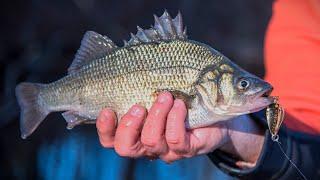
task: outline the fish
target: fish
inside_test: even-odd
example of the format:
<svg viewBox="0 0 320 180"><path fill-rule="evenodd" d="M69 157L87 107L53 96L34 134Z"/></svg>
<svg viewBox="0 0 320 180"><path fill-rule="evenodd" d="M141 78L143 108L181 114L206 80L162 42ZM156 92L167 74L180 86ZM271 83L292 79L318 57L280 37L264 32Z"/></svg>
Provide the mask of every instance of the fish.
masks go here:
<svg viewBox="0 0 320 180"><path fill-rule="evenodd" d="M131 39L124 42L124 46L118 46L108 37L92 31L87 31L82 39L81 44L69 68L67 75L58 80L47 84L22 82L16 86L16 97L21 110L20 117L20 131L23 139L31 135L50 112L61 112L67 123L67 128L71 129L80 124L94 124L99 113L103 108L108 108L116 112L119 122L121 118L132 105L139 104L149 109L155 100L159 92L166 91L171 92L174 97L184 100L188 110L188 115L185 122L186 129L191 129L208 126L218 122L228 120L240 115L251 113L261 110L273 102L269 95L273 89L271 84L248 72L243 69L221 53L210 46L194 40L189 39L180 12L173 19L166 10L161 17L154 15L154 25L146 29L137 26L137 33L131 33Z"/></svg>
<svg viewBox="0 0 320 180"><path fill-rule="evenodd" d="M273 98L273 102L266 108L266 117L269 130L270 131L272 140L277 141L279 137L278 134L279 131L282 124L284 120L285 114L284 108L279 104L279 97L274 96Z"/></svg>

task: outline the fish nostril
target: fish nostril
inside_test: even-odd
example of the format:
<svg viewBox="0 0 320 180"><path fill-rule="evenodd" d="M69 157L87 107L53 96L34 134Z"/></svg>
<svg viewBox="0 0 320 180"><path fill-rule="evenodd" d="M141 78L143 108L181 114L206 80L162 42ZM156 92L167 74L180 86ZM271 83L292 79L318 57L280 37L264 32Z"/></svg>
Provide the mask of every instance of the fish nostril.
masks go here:
<svg viewBox="0 0 320 180"><path fill-rule="evenodd" d="M264 84L264 89L269 90L267 91L271 93L273 91L273 87L270 83L266 82Z"/></svg>

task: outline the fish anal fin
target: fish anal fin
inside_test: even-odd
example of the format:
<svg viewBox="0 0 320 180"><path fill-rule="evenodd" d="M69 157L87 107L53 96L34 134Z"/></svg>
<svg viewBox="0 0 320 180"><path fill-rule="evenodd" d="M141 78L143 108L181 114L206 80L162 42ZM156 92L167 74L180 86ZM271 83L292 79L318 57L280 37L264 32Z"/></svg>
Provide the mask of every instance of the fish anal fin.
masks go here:
<svg viewBox="0 0 320 180"><path fill-rule="evenodd" d="M106 54L110 53L112 51L117 47L107 36L103 36L93 31L87 31L82 39L80 48L78 50L72 63L68 69L69 74L74 72L76 71L86 64L96 59L101 57Z"/></svg>
<svg viewBox="0 0 320 180"><path fill-rule="evenodd" d="M78 125L82 124L86 124L88 123L95 122L86 117L84 117L80 115L75 111L67 111L63 113L62 114L62 115L66 121L67 123L67 129L71 129Z"/></svg>

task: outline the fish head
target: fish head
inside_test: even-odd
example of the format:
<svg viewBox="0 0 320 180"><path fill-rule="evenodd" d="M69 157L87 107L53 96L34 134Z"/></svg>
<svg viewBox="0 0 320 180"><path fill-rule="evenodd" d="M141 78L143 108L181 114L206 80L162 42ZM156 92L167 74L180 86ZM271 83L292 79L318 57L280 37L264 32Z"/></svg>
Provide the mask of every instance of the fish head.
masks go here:
<svg viewBox="0 0 320 180"><path fill-rule="evenodd" d="M220 89L224 99L220 103L227 106L228 113L233 114L247 114L259 111L263 109L269 105L274 101L273 97L269 96L272 92L273 88L269 83L256 76L251 74L248 72L241 69L237 69L239 70L235 70L233 74L226 75L222 75L222 80L220 85ZM228 93L230 96L228 97Z"/></svg>
<svg viewBox="0 0 320 180"><path fill-rule="evenodd" d="M208 68L206 73L204 73L202 81L197 88L197 92L200 94L202 103L206 108L209 111L215 115L215 117L227 118L231 118L240 115L256 112L263 109L273 102L274 98L269 96L273 88L269 83L254 75L244 70L230 61L225 61L227 62L211 68Z"/></svg>

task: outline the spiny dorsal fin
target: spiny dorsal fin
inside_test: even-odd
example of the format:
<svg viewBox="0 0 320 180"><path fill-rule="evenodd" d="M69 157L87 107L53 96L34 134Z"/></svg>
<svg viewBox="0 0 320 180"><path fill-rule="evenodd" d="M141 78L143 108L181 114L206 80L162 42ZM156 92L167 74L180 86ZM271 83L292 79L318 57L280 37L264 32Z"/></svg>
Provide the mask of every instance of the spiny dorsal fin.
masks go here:
<svg viewBox="0 0 320 180"><path fill-rule="evenodd" d="M81 42L81 45L75 56L75 57L72 63L68 69L69 74L76 71L82 67L84 65L95 59L100 57L103 55L108 53L117 47L107 36L103 36L93 31L87 31L84 36Z"/></svg>
<svg viewBox="0 0 320 180"><path fill-rule="evenodd" d="M187 39L186 30L186 29L183 25L182 16L180 12L178 14L173 20L166 10L165 11L161 17L156 17L158 16L154 15L154 26L148 29L143 29L138 26L137 27L138 31L135 35L131 33L131 38L125 46L136 45L141 43L154 42L158 42L162 40L167 41L165 40L170 40L179 39L183 40Z"/></svg>

